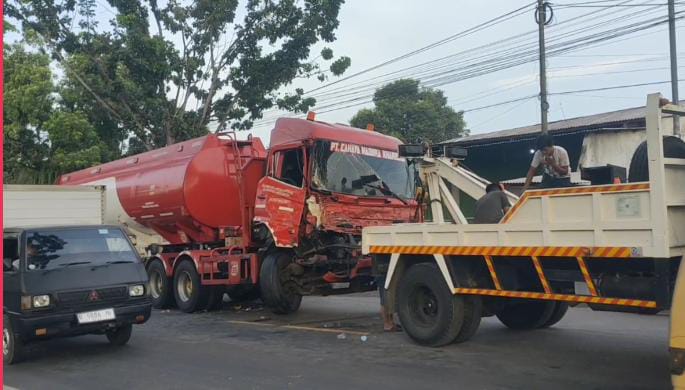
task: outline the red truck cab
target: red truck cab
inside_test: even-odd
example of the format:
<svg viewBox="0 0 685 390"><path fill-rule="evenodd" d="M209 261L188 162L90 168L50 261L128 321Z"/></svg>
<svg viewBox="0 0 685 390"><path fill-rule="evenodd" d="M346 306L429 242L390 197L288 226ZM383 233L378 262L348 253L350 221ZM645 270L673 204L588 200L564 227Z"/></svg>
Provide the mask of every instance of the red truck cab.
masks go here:
<svg viewBox="0 0 685 390"><path fill-rule="evenodd" d="M373 131L358 129L342 125L285 118L278 120L271 134L271 143L267 159L266 175L261 179L257 187L254 222L255 239L265 241L266 246L291 260L283 260L285 271L293 281L294 295L313 294L328 294L369 290L375 288L372 276L370 259L360 255L361 228L416 220L418 208L415 199L415 172L405 159L398 158L399 140Z"/></svg>

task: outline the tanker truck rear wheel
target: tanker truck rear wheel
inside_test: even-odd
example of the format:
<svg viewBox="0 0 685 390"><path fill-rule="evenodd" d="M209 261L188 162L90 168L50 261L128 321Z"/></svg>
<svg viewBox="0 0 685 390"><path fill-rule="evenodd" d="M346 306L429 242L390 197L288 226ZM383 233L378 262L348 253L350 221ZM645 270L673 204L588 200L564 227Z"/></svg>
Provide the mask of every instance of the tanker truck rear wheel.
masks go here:
<svg viewBox="0 0 685 390"><path fill-rule="evenodd" d="M165 268L164 267L160 260L154 260L147 266L147 271L149 279L150 292L153 307L157 309L163 309L172 305L174 298L172 288L171 289L172 282L171 278L167 277Z"/></svg>
<svg viewBox="0 0 685 390"><path fill-rule="evenodd" d="M401 279L398 288L398 312L401 324L406 334L414 341L419 344L433 347L437 347L449 344L455 341L465 341L473 335L480 321L480 300L466 300L464 296L454 295L450 290L436 265L432 263L421 263L411 267ZM467 320L466 310L469 311ZM464 328L465 320L468 322Z"/></svg>
<svg viewBox="0 0 685 390"><path fill-rule="evenodd" d="M261 263L259 287L261 292L261 296L264 303L268 308L276 314L287 314L295 312L300 308L302 297L296 290L294 283L290 278L290 273L287 266L292 262L292 255L286 252L274 252L267 255Z"/></svg>
<svg viewBox="0 0 685 390"><path fill-rule="evenodd" d="M191 313L196 311L205 309L208 303L210 290L207 286L202 286L200 276L197 271L193 262L189 260L183 260L175 269L173 282L175 299L178 307L182 312Z"/></svg>
<svg viewBox="0 0 685 390"><path fill-rule="evenodd" d="M552 301L514 300L509 303L495 315L507 327L514 330L529 330L544 327L552 318L557 307L556 302Z"/></svg>

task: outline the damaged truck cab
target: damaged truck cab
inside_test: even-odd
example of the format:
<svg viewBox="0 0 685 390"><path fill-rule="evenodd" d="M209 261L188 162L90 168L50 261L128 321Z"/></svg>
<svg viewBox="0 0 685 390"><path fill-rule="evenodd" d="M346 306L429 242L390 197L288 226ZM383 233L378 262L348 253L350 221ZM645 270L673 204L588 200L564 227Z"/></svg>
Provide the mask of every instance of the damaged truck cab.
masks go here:
<svg viewBox="0 0 685 390"><path fill-rule="evenodd" d="M293 119L279 119L271 135L271 145L267 158L266 173L257 186L254 223L254 239L275 256L289 260L284 268L293 295L291 311L299 304L298 296L312 294L329 294L370 290L375 288L371 272L371 258L361 254L361 228L416 220L418 209L414 196L414 169L398 156L399 140L375 132L319 122ZM260 284L263 292L268 289L268 279L265 274ZM268 292L261 297L269 304Z"/></svg>

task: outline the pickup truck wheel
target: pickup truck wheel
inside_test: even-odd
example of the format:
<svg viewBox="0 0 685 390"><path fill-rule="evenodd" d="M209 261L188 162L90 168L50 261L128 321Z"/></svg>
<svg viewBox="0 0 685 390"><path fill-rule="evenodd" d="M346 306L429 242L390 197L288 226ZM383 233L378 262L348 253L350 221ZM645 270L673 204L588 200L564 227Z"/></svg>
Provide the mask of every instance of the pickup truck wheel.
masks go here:
<svg viewBox="0 0 685 390"><path fill-rule="evenodd" d="M130 339L132 331L132 324L127 324L106 332L106 336L110 343L111 344L117 346L122 346L126 344Z"/></svg>
<svg viewBox="0 0 685 390"><path fill-rule="evenodd" d="M511 329L518 330L527 330L539 328L543 326L551 319L557 302L547 301L528 301L522 300L509 303L501 310L496 314L497 318L506 326Z"/></svg>
<svg viewBox="0 0 685 390"><path fill-rule="evenodd" d="M192 261L188 260L183 260L176 268L173 281L174 289L174 294L177 306L182 312L190 313L207 308L209 297L209 288L201 285L200 277Z"/></svg>
<svg viewBox="0 0 685 390"><path fill-rule="evenodd" d="M292 260L292 256L286 252L274 252L267 255L262 262L259 282L262 299L267 307L276 314L289 314L295 312L299 309L301 303L302 297L295 289L290 280L290 274L287 268Z"/></svg>
<svg viewBox="0 0 685 390"><path fill-rule="evenodd" d="M399 283L398 290L398 312L401 324L407 335L418 344L435 347L446 345L456 340L463 328L464 332L464 341L474 329L467 330L463 327L465 316L465 306L469 306L474 312L476 307L472 305L473 301L466 305L464 297L453 295L436 265L432 263L422 263L410 267Z"/></svg>
<svg viewBox="0 0 685 390"><path fill-rule="evenodd" d="M4 364L9 365L14 364L22 360L24 356L24 345L21 339L14 331L9 318L7 315L3 315L3 358Z"/></svg>
<svg viewBox="0 0 685 390"><path fill-rule="evenodd" d="M541 328L545 328L553 326L557 323L564 317L567 312L569 307L567 302L556 302L556 304L552 314L549 320L542 325Z"/></svg>
<svg viewBox="0 0 685 390"><path fill-rule="evenodd" d="M171 305L173 298L173 293L171 287L171 279L167 277L165 269L160 260L154 260L147 266L147 271L149 279L150 292L153 307L157 309L164 309Z"/></svg>

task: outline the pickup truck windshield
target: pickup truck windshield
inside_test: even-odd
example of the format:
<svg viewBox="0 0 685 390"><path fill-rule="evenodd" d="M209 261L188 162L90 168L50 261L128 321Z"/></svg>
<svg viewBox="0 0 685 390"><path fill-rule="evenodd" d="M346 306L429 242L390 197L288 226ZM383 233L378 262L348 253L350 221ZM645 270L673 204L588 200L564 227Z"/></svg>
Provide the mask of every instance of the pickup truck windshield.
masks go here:
<svg viewBox="0 0 685 390"><path fill-rule="evenodd" d="M27 270L44 270L77 266L97 266L110 264L136 262L138 261L133 249L121 230L109 228L77 228L73 229L63 229L32 231L27 232L26 250Z"/></svg>
<svg viewBox="0 0 685 390"><path fill-rule="evenodd" d="M399 158L397 152L384 150L371 147L332 141L317 141L313 149L313 171L312 186L316 189L361 196L396 196L406 200L414 197L414 171L408 164L406 160Z"/></svg>

